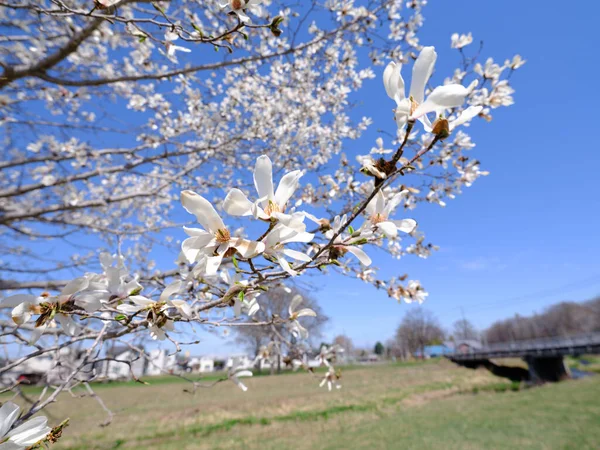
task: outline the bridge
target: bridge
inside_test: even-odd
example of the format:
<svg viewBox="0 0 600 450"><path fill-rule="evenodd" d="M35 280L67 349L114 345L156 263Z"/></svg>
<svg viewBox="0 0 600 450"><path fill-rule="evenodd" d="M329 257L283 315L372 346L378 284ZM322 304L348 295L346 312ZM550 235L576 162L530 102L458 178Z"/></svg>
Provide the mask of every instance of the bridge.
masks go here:
<svg viewBox="0 0 600 450"><path fill-rule="evenodd" d="M501 343L489 345L478 349L453 353L445 356L450 360L459 365L473 369L483 366L496 375L508 378L514 381L524 381L538 383L559 381L570 377L569 369L565 366L563 357L568 355L575 356L586 354L600 354L600 333L594 333L567 337L559 337ZM528 368L504 366L493 363L490 359L500 359L502 358L521 358L528 363Z"/></svg>

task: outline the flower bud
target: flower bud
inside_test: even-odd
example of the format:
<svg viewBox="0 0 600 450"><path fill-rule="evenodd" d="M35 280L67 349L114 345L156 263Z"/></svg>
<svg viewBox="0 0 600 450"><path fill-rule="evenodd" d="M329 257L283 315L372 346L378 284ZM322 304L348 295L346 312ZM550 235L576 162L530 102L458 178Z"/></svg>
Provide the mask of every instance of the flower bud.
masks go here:
<svg viewBox="0 0 600 450"><path fill-rule="evenodd" d="M439 117L434 123L432 127L432 133L439 139L444 139L448 137L450 133L449 123L447 119Z"/></svg>

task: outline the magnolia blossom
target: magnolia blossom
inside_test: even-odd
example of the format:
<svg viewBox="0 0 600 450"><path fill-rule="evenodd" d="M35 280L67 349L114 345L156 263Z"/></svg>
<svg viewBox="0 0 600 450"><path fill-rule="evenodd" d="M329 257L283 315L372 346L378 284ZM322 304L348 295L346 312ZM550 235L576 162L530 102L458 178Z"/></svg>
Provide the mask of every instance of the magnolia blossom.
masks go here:
<svg viewBox="0 0 600 450"><path fill-rule="evenodd" d="M367 206L366 211L368 215L368 220L363 224L363 228L368 226L376 230L381 230L389 237L396 237L398 231L409 233L413 231L417 225L416 221L412 219L392 220L388 219L390 215L400 203L404 197L408 194L409 190L404 190L396 194L388 201L386 201L384 193L380 190Z"/></svg>
<svg viewBox="0 0 600 450"><path fill-rule="evenodd" d="M297 231L297 229L287 227L282 224L278 224L270 231L264 239L265 248L264 255L275 258L284 271L295 277L298 273L291 268L285 256L299 261L310 262L311 258L304 253L298 251L285 248L284 245L291 243L307 243L313 240L314 234L303 231Z"/></svg>
<svg viewBox="0 0 600 450"><path fill-rule="evenodd" d="M164 291L160 301L158 302L139 295L130 296L129 299L133 304L125 303L117 306L118 311L128 314L135 314L142 311L148 311L147 317L148 325L152 339L157 340L162 340L166 339L166 331L174 331L174 322L164 314L165 309L164 299Z"/></svg>
<svg viewBox="0 0 600 450"><path fill-rule="evenodd" d="M306 339L308 336L308 331L299 323L298 318L306 316L315 317L317 316L316 312L309 308L304 308L296 311L297 307L299 306L303 299L300 295L295 295L292 299L288 309L290 325L289 326L292 333L298 336L302 339Z"/></svg>
<svg viewBox="0 0 600 450"><path fill-rule="evenodd" d="M268 156L262 155L257 160L254 172L254 182L259 198L255 203L250 202L242 191L236 188L230 190L223 203L223 209L229 214L235 216L245 216L252 215L256 218L267 220L277 219L286 225L302 227L302 223L294 222L292 216L284 213L287 203L299 186L299 180L303 174L299 169L288 173L282 177L276 191L274 191L272 168L272 163Z"/></svg>
<svg viewBox="0 0 600 450"><path fill-rule="evenodd" d="M43 416L39 416L29 420L17 427L11 430L11 427L18 418L20 409L17 405L9 401L3 404L0 410L0 443L0 450L22 450L32 446L45 438L51 430L47 425L47 418Z"/></svg>
<svg viewBox="0 0 600 450"><path fill-rule="evenodd" d="M164 311L166 311L170 308L174 308L183 318L189 319L192 317L193 313L191 306L184 300L178 299L171 299L172 296L176 294L181 290L182 284L181 280L177 280L165 287L159 298L159 302L165 303Z"/></svg>
<svg viewBox="0 0 600 450"><path fill-rule="evenodd" d="M384 148L383 139L380 137L376 139L376 146L371 148L370 154L378 154L380 155L393 153L392 152L395 150L391 149L386 149Z"/></svg>
<svg viewBox="0 0 600 450"><path fill-rule="evenodd" d="M237 317L244 313L251 317L260 310L260 306L256 298L260 296L259 292L252 291L249 293L244 292L242 296L239 295L235 297L234 304L234 315ZM221 277L231 288L237 284L244 286L248 286L248 280L241 280L241 274L237 272L232 276L228 270L223 270L220 274Z"/></svg>
<svg viewBox="0 0 600 450"><path fill-rule="evenodd" d="M210 202L201 196L192 191L186 190L181 193L181 201L186 211L195 215L198 221L205 229L190 228L184 227L185 232L191 237L182 242L182 250L188 262L193 263L204 259L206 276L216 274L224 256L234 254L229 250L238 251L243 258L250 258L256 256L264 251L265 247L264 243L252 241L238 237L232 237L222 220Z"/></svg>
<svg viewBox="0 0 600 450"><path fill-rule="evenodd" d="M244 9L261 4L263 0L229 0L225 3L219 4L222 9L228 8L232 12L236 14L241 22L246 23L251 22L250 18L246 15Z"/></svg>
<svg viewBox="0 0 600 450"><path fill-rule="evenodd" d="M164 36L165 39L166 55L171 61L177 63L178 61L176 57L176 52L179 51L188 53L191 52L191 49L173 44L173 42L179 39L179 35L173 31L167 31Z"/></svg>
<svg viewBox="0 0 600 450"><path fill-rule="evenodd" d="M458 168L458 173L460 174L462 183L467 187L470 187L477 178L481 176L485 176L489 175L489 171L481 171L479 165L477 161L473 160L463 168Z"/></svg>
<svg viewBox="0 0 600 450"><path fill-rule="evenodd" d="M365 241L365 237L361 235L361 231L357 231L348 238L344 239L341 234L335 238L330 253L331 258L336 259L348 252L352 254L365 266L369 266L372 262L370 258L362 249L358 247L358 242ZM325 232L325 237L331 240L336 233L341 229L342 225L346 223L346 214L342 217L338 216L334 217L334 221L329 230Z"/></svg>
<svg viewBox="0 0 600 450"><path fill-rule="evenodd" d="M396 101L395 118L399 128L403 128L408 121L417 119L430 112L461 106L469 92L464 86L457 84L450 84L436 87L425 100L425 88L434 68L437 57L434 47L424 47L414 63L409 97L405 97L405 85L401 73L401 64L390 62L383 73L384 86L389 97Z"/></svg>
<svg viewBox="0 0 600 450"><path fill-rule="evenodd" d="M241 390L245 392L248 388L238 378L245 377L252 377L253 373L249 370L243 368L238 365L234 365L228 369L228 379L238 386Z"/></svg>
<svg viewBox="0 0 600 450"><path fill-rule="evenodd" d="M459 35L458 33L454 33L451 37L451 48L460 49L472 43L473 41L472 33L470 32L467 34L463 34Z"/></svg>
<svg viewBox="0 0 600 450"><path fill-rule="evenodd" d="M20 294L8 297L2 300L0 306L14 306L11 315L13 320L17 325L21 325L29 321L34 314L40 315L36 322L36 328L30 337L30 342L34 343L39 339L46 329L53 316L61 325L66 334L72 335L76 334L78 327L70 315L59 312L62 308L66 308L70 302L78 304L74 296L88 287L90 281L85 277L79 277L69 282L61 291L58 296L52 297L45 293L41 296L37 296L26 294Z"/></svg>
<svg viewBox="0 0 600 450"><path fill-rule="evenodd" d="M332 385L336 387L336 389L340 389L341 385L338 383L339 377L336 373L333 367L329 367L329 368L319 386L323 387L326 383L329 391L333 390L332 389Z"/></svg>
<svg viewBox="0 0 600 450"><path fill-rule="evenodd" d="M429 293L425 291L418 280L410 280L407 286L404 290L402 297L406 303L411 303L415 301L422 305Z"/></svg>
<svg viewBox="0 0 600 450"><path fill-rule="evenodd" d="M328 367L332 367L329 359L336 358L337 354L342 352L345 350L336 344L335 344L331 346L325 345L321 346L320 353L316 356L316 360L320 365L324 365Z"/></svg>

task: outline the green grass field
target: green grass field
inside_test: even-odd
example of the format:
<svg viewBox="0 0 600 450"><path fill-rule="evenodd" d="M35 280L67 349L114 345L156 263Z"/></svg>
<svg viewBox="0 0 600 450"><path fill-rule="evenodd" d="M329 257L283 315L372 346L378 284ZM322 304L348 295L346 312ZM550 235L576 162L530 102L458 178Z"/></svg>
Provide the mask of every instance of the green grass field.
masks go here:
<svg viewBox="0 0 600 450"><path fill-rule="evenodd" d="M47 411L55 424L70 416L71 422L57 448L68 449L232 449L363 449L596 449L600 449L600 377L590 377L536 388L514 391L517 387L482 370L475 371L459 368L445 360L414 364L399 364L343 370L342 389L330 392L318 387L318 381L303 373L271 377L266 376L247 379L249 391L244 393L229 382L200 390L194 395L184 392L186 385L163 378L155 379L150 386L123 384L109 385L98 389L98 393L115 414L112 425L104 428L97 425L105 419L104 413L92 398L73 398L66 394Z"/></svg>

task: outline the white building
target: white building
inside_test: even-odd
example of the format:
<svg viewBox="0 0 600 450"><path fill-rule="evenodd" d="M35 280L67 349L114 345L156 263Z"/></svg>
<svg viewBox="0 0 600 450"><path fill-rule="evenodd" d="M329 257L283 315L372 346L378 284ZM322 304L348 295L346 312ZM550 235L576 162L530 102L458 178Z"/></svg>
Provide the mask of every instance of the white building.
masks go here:
<svg viewBox="0 0 600 450"><path fill-rule="evenodd" d="M215 368L215 358L208 356L203 356L199 357L192 357L189 364L193 372L205 373L209 372L213 372Z"/></svg>
<svg viewBox="0 0 600 450"><path fill-rule="evenodd" d="M232 355L227 358L225 366L225 369L229 369L234 366L243 369L249 369L253 367L254 360L244 354L240 354L236 355Z"/></svg>
<svg viewBox="0 0 600 450"><path fill-rule="evenodd" d="M107 356L113 358L113 359L107 361L107 363L103 369L103 375L110 380L128 380L132 378L132 375L137 378L141 377L145 374L147 362L146 359L132 350L129 349L125 350L115 350L108 352Z"/></svg>
<svg viewBox="0 0 600 450"><path fill-rule="evenodd" d="M154 349L149 352L149 356L145 374L151 376L170 373L175 370L176 366L176 355L169 355L168 350L164 349Z"/></svg>

